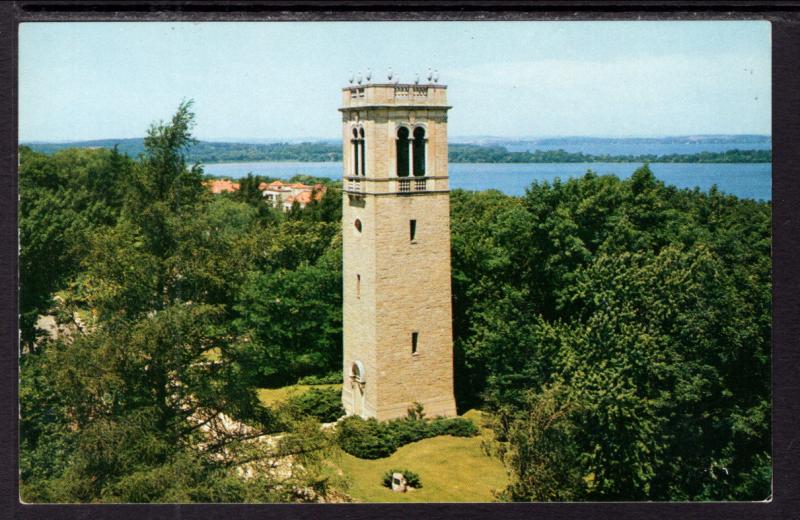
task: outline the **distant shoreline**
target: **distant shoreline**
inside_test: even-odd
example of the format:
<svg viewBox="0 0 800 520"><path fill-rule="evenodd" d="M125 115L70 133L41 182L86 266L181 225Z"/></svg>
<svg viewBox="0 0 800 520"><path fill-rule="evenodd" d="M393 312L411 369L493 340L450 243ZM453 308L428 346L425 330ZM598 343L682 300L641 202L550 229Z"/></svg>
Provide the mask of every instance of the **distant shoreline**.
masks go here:
<svg viewBox="0 0 800 520"><path fill-rule="evenodd" d="M756 139L744 136L737 140L734 135L728 139L709 137L685 147L686 142L668 138L652 140L634 139L602 139L592 140L581 138L558 140L525 141L503 140L466 143L449 143L448 158L451 163L503 164L507 163L528 164L591 163L772 163L771 139ZM299 162L306 163L341 162L343 152L341 143L330 142L276 143L247 143L198 141L185 151L187 161L208 164L263 162ZM32 142L19 144L41 153L50 154L71 148L117 148L120 153L135 157L144 151L143 139L106 139L100 140L57 143ZM598 142L605 145L598 148Z"/></svg>
<svg viewBox="0 0 800 520"><path fill-rule="evenodd" d="M733 165L738 164L771 164L771 161L753 161L731 162L701 162L657 161L609 161L598 160L594 161L561 161L539 162L487 162L449 161L450 164L467 164L486 165L509 164L525 165L536 164L642 164L646 163L651 164L729 164ZM336 161L311 161L289 160L267 160L240 160L205 162L198 163L202 166L208 166L232 164L270 163L271 164L333 164L337 163L341 164L342 160Z"/></svg>

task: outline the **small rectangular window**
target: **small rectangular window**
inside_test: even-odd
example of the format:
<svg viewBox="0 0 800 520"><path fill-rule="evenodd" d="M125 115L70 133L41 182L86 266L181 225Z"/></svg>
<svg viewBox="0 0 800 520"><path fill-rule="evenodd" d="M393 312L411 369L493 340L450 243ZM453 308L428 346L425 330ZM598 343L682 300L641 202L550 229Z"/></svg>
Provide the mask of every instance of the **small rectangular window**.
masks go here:
<svg viewBox="0 0 800 520"><path fill-rule="evenodd" d="M356 282L356 297L360 299L361 287L361 277L359 273L355 276L357 277Z"/></svg>
<svg viewBox="0 0 800 520"><path fill-rule="evenodd" d="M418 332L412 332L412 354L417 353L418 341Z"/></svg>
<svg viewBox="0 0 800 520"><path fill-rule="evenodd" d="M410 240L413 241L415 240L416 232L416 220L410 220Z"/></svg>

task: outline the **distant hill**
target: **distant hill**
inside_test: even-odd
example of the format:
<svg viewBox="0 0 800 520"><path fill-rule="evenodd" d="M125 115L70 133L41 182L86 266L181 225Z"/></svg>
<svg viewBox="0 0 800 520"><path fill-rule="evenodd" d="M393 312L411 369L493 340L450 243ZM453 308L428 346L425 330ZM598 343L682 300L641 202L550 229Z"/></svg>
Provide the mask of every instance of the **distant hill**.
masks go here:
<svg viewBox="0 0 800 520"><path fill-rule="evenodd" d="M323 141L297 143L281 142L263 143L249 142L245 143L227 142L200 141L188 150L188 160L206 163L221 162L278 161L326 162L341 160L341 145L338 141L328 142ZM128 138L126 139L109 139L54 143L31 142L23 144L37 151L49 154L65 148L112 148L117 145L119 152L135 157L144 151L143 138Z"/></svg>
<svg viewBox="0 0 800 520"><path fill-rule="evenodd" d="M113 148L116 144L120 153L124 153L130 156L136 156L144 150L143 142L143 138L128 138L124 139L109 139L63 142L23 142L22 144L42 153L51 154L59 150L67 148Z"/></svg>
<svg viewBox="0 0 800 520"><path fill-rule="evenodd" d="M570 152L560 149L525 151L509 151L506 147L498 146L461 144L450 144L448 156L451 163L646 163L771 163L771 149L751 150L734 149L717 152L705 151L690 153L680 153L658 154L649 153L619 154L591 154L580 152Z"/></svg>
<svg viewBox="0 0 800 520"><path fill-rule="evenodd" d="M707 135L668 136L662 137L599 137L577 136L526 138L517 138L486 136L463 136L451 137L450 142L464 144L491 145L516 145L525 144L547 146L586 144L587 145L610 144L642 145L655 144L717 144L734 143L771 144L771 136L755 134L714 134Z"/></svg>
<svg viewBox="0 0 800 520"><path fill-rule="evenodd" d="M485 136L451 139L449 156L451 162L484 163L673 162L696 163L757 163L771 162L771 137L760 135L703 135L650 138L555 137L530 140ZM246 140L249 142L228 142L200 141L188 150L188 161L204 163L274 161L325 162L342 161L341 141L325 140L310 142L270 142L266 140ZM50 154L66 148L112 148L117 145L119 152L135 157L144 151L143 138L126 138L51 143L43 142L22 143L39 152Z"/></svg>
<svg viewBox="0 0 800 520"><path fill-rule="evenodd" d="M571 153L581 153L594 156L654 156L687 155L709 152L720 153L732 150L772 150L772 141L769 135L695 135L656 137L593 137L579 136L528 138L507 138L487 136L450 137L450 142L454 144L500 147L504 147L510 152L551 152L561 150Z"/></svg>

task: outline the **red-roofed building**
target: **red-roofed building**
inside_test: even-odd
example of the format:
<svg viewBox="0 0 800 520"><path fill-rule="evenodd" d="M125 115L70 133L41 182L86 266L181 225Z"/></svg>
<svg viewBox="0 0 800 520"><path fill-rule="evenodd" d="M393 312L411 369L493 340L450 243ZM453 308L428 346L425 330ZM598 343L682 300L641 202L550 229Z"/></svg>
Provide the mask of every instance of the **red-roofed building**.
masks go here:
<svg viewBox="0 0 800 520"><path fill-rule="evenodd" d="M214 180L206 182L206 184L209 188L213 194L217 194L225 192L233 192L238 191L240 187L240 183L235 183L229 180L224 179L220 180Z"/></svg>
<svg viewBox="0 0 800 520"><path fill-rule="evenodd" d="M307 204L311 202L311 192L307 191L306 191L299 193L295 198L294 196L294 201L297 202L303 207Z"/></svg>
<svg viewBox="0 0 800 520"><path fill-rule="evenodd" d="M300 183L287 184L280 181L274 181L269 184L262 183L259 187L262 191L263 196L276 207L280 207L285 211L289 211L296 201L302 209L311 202L311 193L315 192L314 198L318 201L322 199L326 190L325 185L319 184L311 186Z"/></svg>

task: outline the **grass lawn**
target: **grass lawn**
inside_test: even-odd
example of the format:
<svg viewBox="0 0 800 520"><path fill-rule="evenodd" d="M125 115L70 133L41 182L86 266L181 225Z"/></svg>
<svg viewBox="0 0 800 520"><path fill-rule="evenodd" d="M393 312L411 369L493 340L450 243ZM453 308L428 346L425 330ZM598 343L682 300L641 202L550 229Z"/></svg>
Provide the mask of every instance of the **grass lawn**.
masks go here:
<svg viewBox="0 0 800 520"><path fill-rule="evenodd" d="M330 388L341 388L341 384L304 385L298 384L277 388L262 388L258 389L258 396L262 404L266 406L273 406L285 400L294 395L299 395L304 393L313 388L321 389Z"/></svg>
<svg viewBox="0 0 800 520"><path fill-rule="evenodd" d="M360 459L340 451L328 465L333 482L344 481L343 490L355 500L364 502L493 502L492 490L502 490L508 482L506 473L501 462L484 454L481 448L481 440L490 433L482 428L481 435L470 438L443 436L423 440L403 446L390 456L382 459L370 460ZM423 488L403 493L396 493L382 486L382 475L390 469L406 469L419 473ZM481 425L480 412L471 409L464 416Z"/></svg>
<svg viewBox="0 0 800 520"><path fill-rule="evenodd" d="M503 489L508 483L507 475L501 461L484 454L481 448L481 441L490 437L491 433L483 427L483 418L480 411L470 410L462 416L471 419L480 429L480 435L470 438L443 436L421 440L401 447L389 457L373 460L360 459L337 449L333 457L328 462L326 471L331 478L331 483L359 502L493 502L493 491ZM407 469L420 474L422 488L404 493L396 493L382 486L382 475L390 469ZM341 388L341 384L307 385L298 384L279 388L262 388L258 390L259 399L266 406L273 406L294 395L299 395L313 388Z"/></svg>

